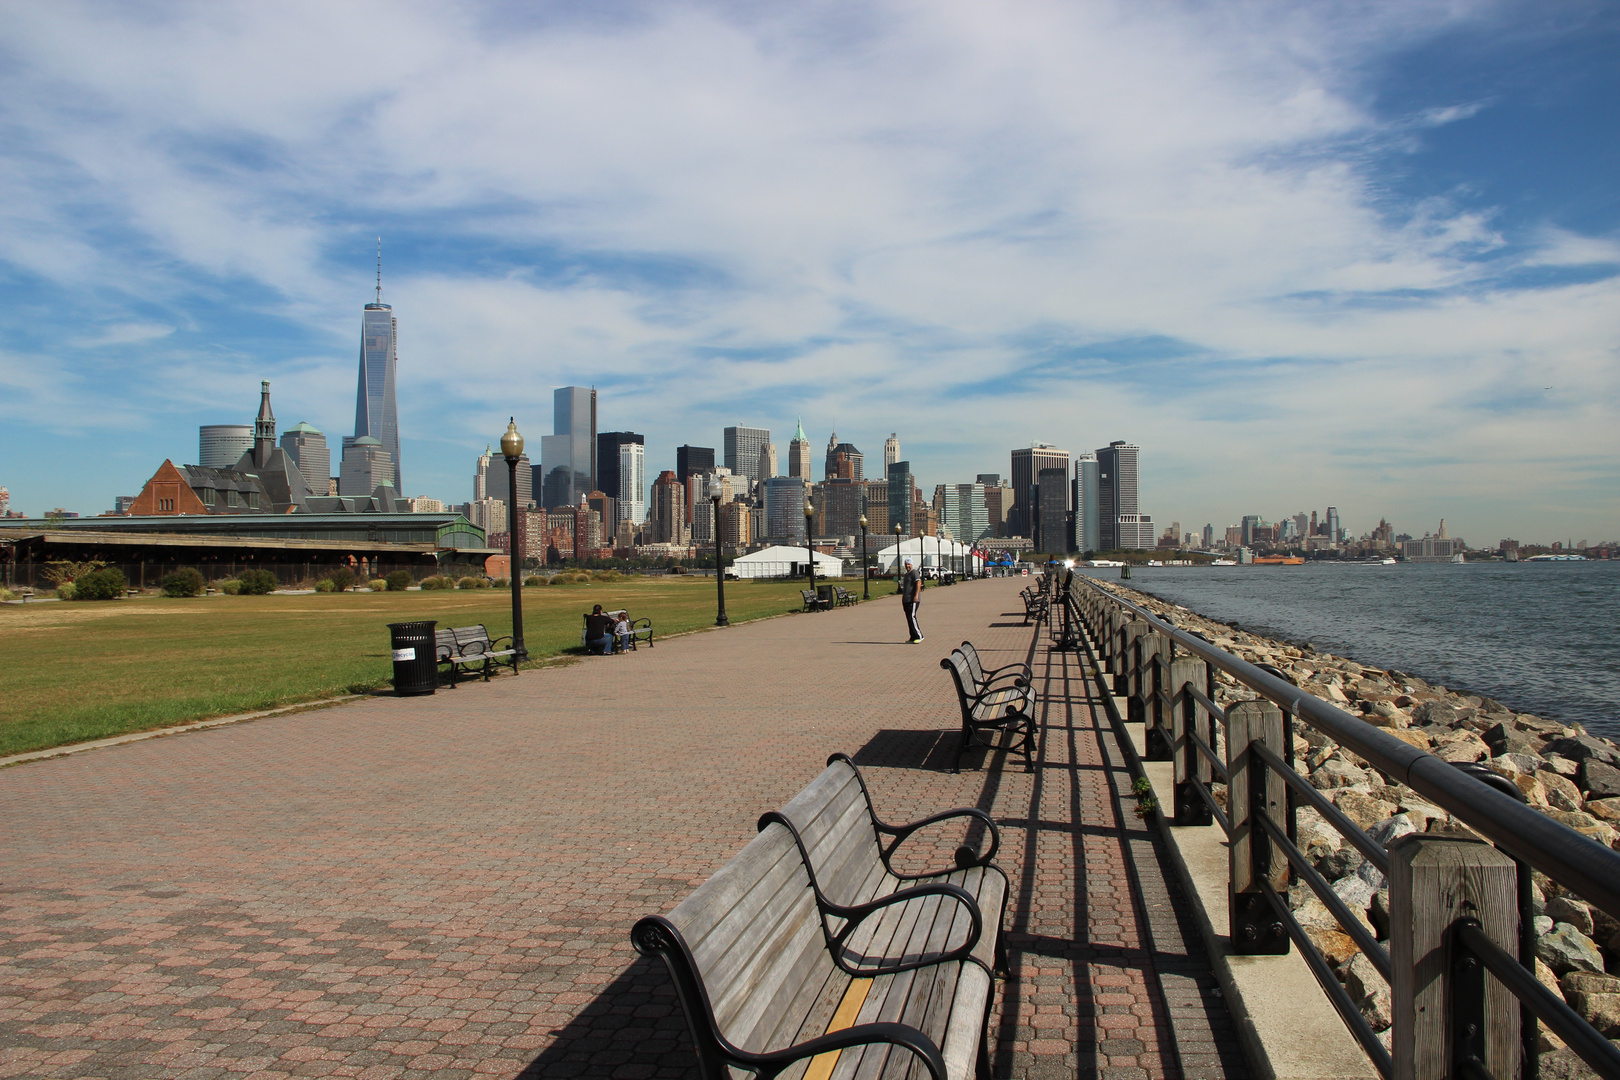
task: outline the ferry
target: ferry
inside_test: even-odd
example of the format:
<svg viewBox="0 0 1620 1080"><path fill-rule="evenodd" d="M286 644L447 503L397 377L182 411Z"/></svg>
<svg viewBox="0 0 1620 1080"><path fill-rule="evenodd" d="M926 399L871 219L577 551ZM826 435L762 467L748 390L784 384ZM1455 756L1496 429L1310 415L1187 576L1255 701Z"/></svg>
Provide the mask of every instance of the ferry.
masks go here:
<svg viewBox="0 0 1620 1080"><path fill-rule="evenodd" d="M1303 565L1305 561L1303 557L1297 556L1261 556L1253 560L1253 565Z"/></svg>
<svg viewBox="0 0 1620 1080"><path fill-rule="evenodd" d="M1211 566L1234 566L1238 564L1234 560L1217 558L1210 563Z"/></svg>
<svg viewBox="0 0 1620 1080"><path fill-rule="evenodd" d="M1561 562L1588 561L1587 556L1576 554L1540 554L1523 559L1524 562Z"/></svg>

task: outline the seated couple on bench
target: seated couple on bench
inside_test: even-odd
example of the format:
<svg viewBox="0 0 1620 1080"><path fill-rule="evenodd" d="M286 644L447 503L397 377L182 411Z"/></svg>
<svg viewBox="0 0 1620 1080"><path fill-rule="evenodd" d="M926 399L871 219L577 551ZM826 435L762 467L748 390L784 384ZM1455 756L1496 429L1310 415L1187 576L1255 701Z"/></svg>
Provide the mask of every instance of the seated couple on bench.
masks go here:
<svg viewBox="0 0 1620 1080"><path fill-rule="evenodd" d="M619 653L636 649L638 640L644 640L652 648L652 632L651 623L649 619L632 620L627 611L604 612L601 605L595 605L591 613L584 616L585 625L583 639L587 652L594 654L607 655L615 652L615 643Z"/></svg>

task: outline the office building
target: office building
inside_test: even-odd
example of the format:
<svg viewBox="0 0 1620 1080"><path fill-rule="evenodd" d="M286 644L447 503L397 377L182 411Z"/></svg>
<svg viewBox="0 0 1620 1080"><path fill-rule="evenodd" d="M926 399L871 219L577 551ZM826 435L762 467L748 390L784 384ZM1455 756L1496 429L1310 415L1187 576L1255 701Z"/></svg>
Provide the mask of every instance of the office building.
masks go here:
<svg viewBox="0 0 1620 1080"><path fill-rule="evenodd" d="M863 485L865 490L865 514L868 520L868 532L875 537L888 535L890 528L888 513L888 480L866 480Z"/></svg>
<svg viewBox="0 0 1620 1080"><path fill-rule="evenodd" d="M1258 530L1264 525L1263 519L1258 515L1244 515L1241 520L1241 545L1252 547L1256 542Z"/></svg>
<svg viewBox="0 0 1620 1080"><path fill-rule="evenodd" d="M485 530L486 534L508 533L508 505L502 500L488 497L473 500L464 507L464 514L472 524Z"/></svg>
<svg viewBox="0 0 1620 1080"><path fill-rule="evenodd" d="M685 487L671 469L661 472L653 484L647 521L647 534L651 543L683 545L689 542L689 528L687 524Z"/></svg>
<svg viewBox="0 0 1620 1080"><path fill-rule="evenodd" d="M282 434L280 445L297 466L311 492L325 494L331 473L331 458L330 449L322 432L305 422L301 422Z"/></svg>
<svg viewBox="0 0 1620 1080"><path fill-rule="evenodd" d="M1206 523L1202 532L1201 548L1206 551L1213 550L1215 539L1215 530L1212 523Z"/></svg>
<svg viewBox="0 0 1620 1080"><path fill-rule="evenodd" d="M581 499L599 487L597 472L597 391L593 388L569 386L555 389L553 435L542 436L542 504L547 508L578 505Z"/></svg>
<svg viewBox="0 0 1620 1080"><path fill-rule="evenodd" d="M859 482L864 480L863 464L865 456L852 444L838 441L837 433L833 432L829 439L825 467L825 479L849 478Z"/></svg>
<svg viewBox="0 0 1620 1080"><path fill-rule="evenodd" d="M809 492L809 483L797 477L772 477L765 480L763 485L765 520L764 524L765 536L772 541L806 543L805 500Z"/></svg>
<svg viewBox="0 0 1620 1080"><path fill-rule="evenodd" d="M394 489L396 479L392 459L376 437L360 436L346 440L339 475L339 496L361 498L371 496L378 487Z"/></svg>
<svg viewBox="0 0 1620 1080"><path fill-rule="evenodd" d="M815 486L815 537L854 537L860 534L859 522L866 510L866 486L864 482L845 477L828 479Z"/></svg>
<svg viewBox="0 0 1620 1080"><path fill-rule="evenodd" d="M1137 516L1140 512L1138 493L1139 461L1139 446L1118 440L1097 451L1101 550L1125 549L1119 521L1125 516Z"/></svg>
<svg viewBox="0 0 1620 1080"><path fill-rule="evenodd" d="M1117 546L1119 550L1142 550L1153 549L1156 545L1152 518L1148 515L1123 514L1118 517L1116 524Z"/></svg>
<svg viewBox="0 0 1620 1080"><path fill-rule="evenodd" d="M979 542L991 535L983 483L977 482L970 484L945 484L936 486L934 503L941 525L953 539L971 544Z"/></svg>
<svg viewBox="0 0 1620 1080"><path fill-rule="evenodd" d="M683 444L677 450L676 475L684 483L692 474L712 471L715 465L715 452L713 448L700 447Z"/></svg>
<svg viewBox="0 0 1620 1080"><path fill-rule="evenodd" d="M1070 457L1068 452L1038 441L1027 448L1014 449L1011 453L1011 462L1013 503L1007 518L1006 535L1033 537L1034 514L1033 503L1035 486L1039 483L1038 476L1042 469L1061 468L1068 476Z"/></svg>
<svg viewBox="0 0 1620 1080"><path fill-rule="evenodd" d="M884 443L884 463L886 476L888 467L900 461L900 445L896 433L891 433Z"/></svg>
<svg viewBox="0 0 1620 1080"><path fill-rule="evenodd" d="M813 481L812 458L809 441L804 432L801 419L797 422L796 431L789 445L789 476L802 479L808 483Z"/></svg>
<svg viewBox="0 0 1620 1080"><path fill-rule="evenodd" d="M746 476L755 484L765 477L761 473L762 450L770 445L770 430L754 428L739 425L725 428L723 433L722 464L735 475ZM772 471L770 475L774 475L774 448L771 449Z"/></svg>
<svg viewBox="0 0 1620 1080"><path fill-rule="evenodd" d="M230 468L253 448L253 426L248 424L226 424L222 425L204 425L199 428L199 449L198 464L207 468Z"/></svg>
<svg viewBox="0 0 1620 1080"><path fill-rule="evenodd" d="M915 515L921 504L909 461L897 461L887 466L888 523L892 531L892 523L901 523L905 535L917 535L915 528Z"/></svg>
<svg viewBox="0 0 1620 1080"><path fill-rule="evenodd" d="M646 507L645 460L645 436L631 432L610 432L599 434L597 440L597 489L615 500L615 520L604 521L605 533L614 533L618 521L629 520L639 524L645 520Z"/></svg>
<svg viewBox="0 0 1620 1080"><path fill-rule="evenodd" d="M1070 472L1067 461L1060 467L1042 468L1036 475L1035 493L1031 503L1033 512L1032 535L1036 551L1054 554L1062 554L1069 550L1069 516Z"/></svg>
<svg viewBox="0 0 1620 1080"><path fill-rule="evenodd" d="M1012 504L1011 488L995 482L995 484L985 484L984 490L987 518L991 537L998 537L1006 535L1006 520ZM990 476L999 482L999 474L980 474L984 476Z"/></svg>
<svg viewBox="0 0 1620 1080"><path fill-rule="evenodd" d="M1101 514L1099 484L1099 463L1095 454L1085 453L1078 456L1074 463L1072 506L1073 533L1072 550L1078 552L1097 552L1103 550L1101 535Z"/></svg>
<svg viewBox="0 0 1620 1080"><path fill-rule="evenodd" d="M754 517L756 509L738 501L729 502L721 505L721 545L729 550L744 546L751 541Z"/></svg>
<svg viewBox="0 0 1620 1080"><path fill-rule="evenodd" d="M976 475L976 482L987 488L1001 486L1001 478L1000 474L988 473L981 473Z"/></svg>
<svg viewBox="0 0 1620 1080"><path fill-rule="evenodd" d="M486 451L477 460L474 479L474 501L482 499L495 499L504 502L509 501L512 478L510 466L503 455L493 453L492 449L486 445ZM518 509L524 509L535 503L532 487L533 479L533 467L528 455L524 454L519 458L516 472Z"/></svg>
<svg viewBox="0 0 1620 1080"><path fill-rule="evenodd" d="M390 486L401 489L402 480L398 415L396 398L397 358L397 323L390 306L381 301L381 264L379 243L378 277L375 302L365 305L363 312L356 409L353 439L373 438L387 455L394 481ZM348 458L346 439L344 459Z"/></svg>
<svg viewBox="0 0 1620 1080"><path fill-rule="evenodd" d="M1326 534L1334 545L1342 543L1344 538L1337 508L1329 505L1326 512Z"/></svg>
<svg viewBox="0 0 1620 1080"><path fill-rule="evenodd" d="M774 443L766 443L760 448L759 462L757 470L757 480L761 481L780 475L777 453Z"/></svg>

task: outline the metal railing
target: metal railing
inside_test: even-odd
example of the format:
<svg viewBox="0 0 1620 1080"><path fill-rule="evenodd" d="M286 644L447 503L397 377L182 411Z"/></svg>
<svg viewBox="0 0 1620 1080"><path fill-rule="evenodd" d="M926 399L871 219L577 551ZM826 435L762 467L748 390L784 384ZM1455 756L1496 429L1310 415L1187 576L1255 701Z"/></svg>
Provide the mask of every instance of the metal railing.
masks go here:
<svg viewBox="0 0 1620 1080"><path fill-rule="evenodd" d="M1229 838L1230 946L1240 954L1285 953L1296 946L1354 1038L1383 1077L1538 1076L1536 1020L1540 1020L1604 1078L1620 1080L1620 1051L1535 977L1531 869L1620 919L1620 854L1527 806L1512 783L1480 766L1455 766L1303 691L1274 666L1252 664L1078 574L1061 585L1064 635L1053 647L1065 647L1081 628L1109 693L1126 698L1125 721L1144 724L1145 758L1174 761L1173 819L1177 825L1218 825ZM1388 777L1439 806L1489 844L1459 833L1415 833L1385 844L1357 825L1293 766L1293 736L1297 724L1316 730ZM1291 882L1306 885L1392 990L1392 1053L1385 1047L1284 900ZM1390 884L1387 947L1350 908L1297 845L1297 808L1310 806ZM1259 696L1222 707L1215 698L1218 670ZM1210 786L1217 780L1228 788L1224 810Z"/></svg>

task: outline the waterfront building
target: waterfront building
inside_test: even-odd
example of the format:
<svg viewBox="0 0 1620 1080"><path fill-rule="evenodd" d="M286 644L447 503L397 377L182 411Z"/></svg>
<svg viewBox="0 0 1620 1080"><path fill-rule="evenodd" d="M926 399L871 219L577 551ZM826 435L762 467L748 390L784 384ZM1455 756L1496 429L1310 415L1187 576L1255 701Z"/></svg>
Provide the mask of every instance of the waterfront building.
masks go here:
<svg viewBox="0 0 1620 1080"><path fill-rule="evenodd" d="M723 432L723 465L735 475L748 477L750 481L756 484L768 475L775 475L775 449L771 447L769 474L762 473L762 453L770 444L770 430L737 425L725 428Z"/></svg>
<svg viewBox="0 0 1620 1080"><path fill-rule="evenodd" d="M1408 539L1401 543L1402 558L1407 562L1422 563L1434 563L1463 562L1466 545L1462 539L1449 537L1443 518L1437 535L1427 535L1421 539ZM1561 545L1554 544L1555 550Z"/></svg>
<svg viewBox="0 0 1620 1080"><path fill-rule="evenodd" d="M887 476L888 524L892 530L893 523L899 522L907 534L916 535L915 513L921 500L916 489L909 461L898 461L887 465Z"/></svg>
<svg viewBox="0 0 1620 1080"><path fill-rule="evenodd" d="M884 445L884 455L885 477L889 467L900 461L900 446L896 433L891 432Z"/></svg>
<svg viewBox="0 0 1620 1080"><path fill-rule="evenodd" d="M795 434L789 444L789 476L802 479L808 483L813 481L811 447L802 426L802 418L797 423Z"/></svg>
<svg viewBox="0 0 1620 1080"><path fill-rule="evenodd" d="M1057 554L1069 552L1069 515L1070 471L1066 462L1061 466L1040 469L1036 476L1035 490L1031 505L1033 511L1032 534L1036 551Z"/></svg>
<svg viewBox="0 0 1620 1080"><path fill-rule="evenodd" d="M353 439L373 438L387 455L394 479L391 485L398 490L402 482L399 427L396 397L397 362L397 323L390 305L381 301L381 261L379 240L378 276L375 301L365 305L362 315L362 339L360 349L355 421ZM345 460L349 443L345 440Z"/></svg>
<svg viewBox="0 0 1620 1080"><path fill-rule="evenodd" d="M825 479L849 478L859 482L864 480L863 464L864 456L853 444L838 441L837 433L833 432L829 439L825 465Z"/></svg>
<svg viewBox="0 0 1620 1080"><path fill-rule="evenodd" d="M542 436L542 466L541 503L548 508L577 505L590 491L599 490L597 452L597 391L593 388L569 386L555 389L553 435Z"/></svg>
<svg viewBox="0 0 1620 1080"><path fill-rule="evenodd" d="M486 499L497 499L504 502L509 499L512 480L510 467L503 455L494 454L487 445L486 450L477 460L474 479L474 500ZM516 472L517 492L517 505L520 510L535 503L532 487L533 481L533 467L528 455L520 455Z"/></svg>
<svg viewBox="0 0 1620 1080"><path fill-rule="evenodd" d="M611 534L619 521L629 520L639 524L646 518L645 456L645 436L631 432L609 432L599 434L597 441L598 490L610 496L615 502L614 520L604 520L604 529Z"/></svg>
<svg viewBox="0 0 1620 1080"><path fill-rule="evenodd" d="M1068 475L1070 456L1068 452L1044 443L1036 442L1025 448L1014 449L1011 453L1012 490L1013 502L1008 514L1006 531L1009 535L1033 537L1035 487L1039 483L1038 476L1042 469L1061 468Z"/></svg>
<svg viewBox="0 0 1620 1080"><path fill-rule="evenodd" d="M253 448L253 426L249 424L200 425L198 464L210 468L229 468Z"/></svg>
<svg viewBox="0 0 1620 1080"><path fill-rule="evenodd" d="M1254 547L1257 537L1257 531L1263 524L1262 518L1258 515L1244 515L1241 520L1241 545L1248 547Z"/></svg>
<svg viewBox="0 0 1620 1080"><path fill-rule="evenodd" d="M1138 517L1140 513L1138 484L1140 446L1116 439L1108 447L1097 449L1100 533L1101 550L1128 549L1123 541L1122 519L1126 516Z"/></svg>
<svg viewBox="0 0 1620 1080"><path fill-rule="evenodd" d="M809 492L809 483L797 477L769 477L763 483L765 521L764 522L765 538L775 541L796 541L802 543L806 541L806 524L804 516L805 500Z"/></svg>
<svg viewBox="0 0 1620 1080"><path fill-rule="evenodd" d="M1076 552L1095 552L1106 550L1102 547L1100 487L1100 465L1095 453L1079 454L1074 463L1072 505L1073 537L1070 549Z"/></svg>
<svg viewBox="0 0 1620 1080"><path fill-rule="evenodd" d="M648 515L648 533L650 543L683 545L689 543L689 527L687 523L685 487L672 470L663 470L653 484Z"/></svg>
<svg viewBox="0 0 1620 1080"><path fill-rule="evenodd" d="M1154 548L1156 543L1152 518L1148 515L1120 514L1117 521L1118 550L1145 550Z"/></svg>
<svg viewBox="0 0 1620 1080"><path fill-rule="evenodd" d="M331 474L331 453L323 432L305 422L301 422L282 434L280 445L297 466L309 490L323 494Z"/></svg>

